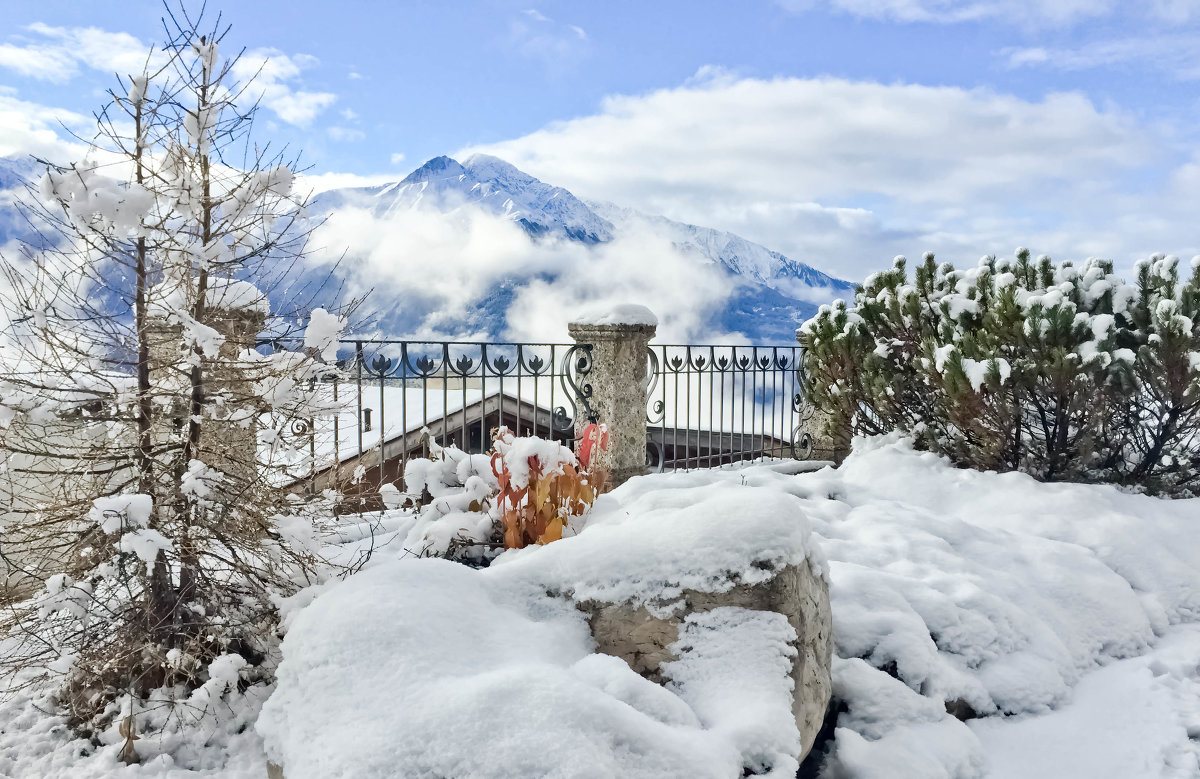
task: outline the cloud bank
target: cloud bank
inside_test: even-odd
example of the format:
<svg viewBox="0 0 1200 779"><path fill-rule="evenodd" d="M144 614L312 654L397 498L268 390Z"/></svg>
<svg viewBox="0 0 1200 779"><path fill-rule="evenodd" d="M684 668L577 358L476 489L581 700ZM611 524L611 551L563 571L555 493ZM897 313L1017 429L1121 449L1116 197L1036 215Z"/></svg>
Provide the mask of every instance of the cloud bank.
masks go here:
<svg viewBox="0 0 1200 779"><path fill-rule="evenodd" d="M933 250L967 260L1025 245L1066 258L1099 255L1125 261L1158 250L1189 256L1200 250L1187 203L1197 197L1194 157L1183 130L1146 123L1114 106L1098 106L1079 93L1055 93L1034 101L983 89L863 82L829 78L744 79L708 69L682 86L641 95L608 97L595 114L553 124L523 137L461 151L494 153L543 180L562 185L584 198L606 200L675 219L732 231L839 276L855 278L887 264L894 254Z"/></svg>
<svg viewBox="0 0 1200 779"><path fill-rule="evenodd" d="M462 329L496 285L510 285L515 291L507 307L507 338L517 341L566 341L566 322L588 307L622 303L642 303L660 315L659 340L687 342L698 337L729 336L714 330L713 315L734 289L724 271L684 255L669 241L647 230L624 231L615 241L593 247L558 239L533 240L517 223L489 214L470 202L452 208L421 206L377 217L367 209L352 206L339 209L316 231L312 242L319 260L331 264L348 251L340 272L348 278L346 292L356 297L371 292L364 310L399 308L418 314L421 324L410 329L413 337L424 340L485 338L485 322L475 331Z"/></svg>

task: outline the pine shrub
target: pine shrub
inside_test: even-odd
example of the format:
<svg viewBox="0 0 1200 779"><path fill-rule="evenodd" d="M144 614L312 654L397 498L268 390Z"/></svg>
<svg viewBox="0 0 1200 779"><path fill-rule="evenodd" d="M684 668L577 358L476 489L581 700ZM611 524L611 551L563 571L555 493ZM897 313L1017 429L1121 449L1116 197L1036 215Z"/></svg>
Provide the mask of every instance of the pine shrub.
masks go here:
<svg viewBox="0 0 1200 779"><path fill-rule="evenodd" d="M1043 480L1103 481L1174 496L1200 495L1200 257L1191 261L1190 278L1181 279L1178 258L1160 255L1137 263L1134 285L1117 278L1110 261L1091 259L1078 267L1019 249L1013 260L984 257L976 267L961 271L927 253L911 279L905 258L897 256L890 270L871 275L858 287L852 304L837 300L803 325L799 333L806 350L806 390L815 407L828 413L831 429L870 435L899 430L911 435L919 447L945 454L962 467L1025 472Z"/></svg>

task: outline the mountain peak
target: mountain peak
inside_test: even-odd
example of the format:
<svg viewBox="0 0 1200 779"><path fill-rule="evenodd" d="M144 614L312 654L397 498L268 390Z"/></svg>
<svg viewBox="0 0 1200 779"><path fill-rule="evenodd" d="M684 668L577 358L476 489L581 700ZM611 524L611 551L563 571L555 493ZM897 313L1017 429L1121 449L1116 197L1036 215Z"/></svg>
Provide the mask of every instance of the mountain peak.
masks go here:
<svg viewBox="0 0 1200 779"><path fill-rule="evenodd" d="M587 244L602 243L612 239L612 225L592 212L585 204L565 189L547 184L524 172L505 160L486 154L473 154L462 163L448 156L431 158L396 185L386 185L370 191L380 199L372 206L380 215L422 202L428 204L468 202L518 224L534 238L557 236ZM321 205L334 206L340 201L332 193Z"/></svg>
<svg viewBox="0 0 1200 779"><path fill-rule="evenodd" d="M448 156L443 155L431 159L415 170L402 180L400 184L408 184L464 175L467 171L458 161Z"/></svg>
<svg viewBox="0 0 1200 779"><path fill-rule="evenodd" d="M505 160L491 155L476 153L467 158L463 163L463 167L477 178L488 180L514 180L528 183L533 182L541 183L536 179Z"/></svg>

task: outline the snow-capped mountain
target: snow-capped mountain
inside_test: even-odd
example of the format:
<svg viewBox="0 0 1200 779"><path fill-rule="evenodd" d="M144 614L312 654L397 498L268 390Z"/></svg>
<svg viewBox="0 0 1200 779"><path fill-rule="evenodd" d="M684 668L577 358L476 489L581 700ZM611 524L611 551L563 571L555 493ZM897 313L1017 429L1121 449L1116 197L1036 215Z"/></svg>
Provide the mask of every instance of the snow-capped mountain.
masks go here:
<svg viewBox="0 0 1200 779"><path fill-rule="evenodd" d="M586 244L602 243L613 239L612 224L598 215L566 189L546 184L498 158L477 153L462 163L445 156L433 158L399 182L376 187L340 189L322 193L312 205L316 211L332 210L351 203L361 206L366 202L377 217L386 217L398 211L423 206L446 210L465 203L473 203L498 216L518 222L532 237L560 236Z"/></svg>
<svg viewBox="0 0 1200 779"><path fill-rule="evenodd" d="M314 213L331 214L350 207L365 210L380 219L391 219L423 209L447 212L473 207L522 227L534 247L560 241L594 250L598 262L605 262L604 247L635 235L670 244L678 255L695 264L695 269L717 275L725 291L723 301L707 313L699 336L741 334L757 342L793 343L795 326L813 314L819 304L849 293L854 286L734 234L675 221L609 203L584 201L565 189L547 184L496 157L475 154L461 163L449 157L433 158L398 182L375 187L333 190L322 194L313 202ZM504 332L505 320L518 296L536 280L553 288L570 269L544 270L502 277L459 316L463 331L496 335ZM390 333L412 329L412 314L424 315L434 305L419 293L407 296L407 313L396 310L380 312L379 326ZM695 280L681 275L677 285L684 287ZM356 256L352 245L348 257Z"/></svg>
<svg viewBox="0 0 1200 779"><path fill-rule="evenodd" d="M558 318L572 316L576 307L623 296L651 306L665 323L687 320L687 326L659 328L693 341L741 336L758 343L791 344L796 327L815 312L818 305L849 293L854 286L732 233L674 221L608 203L583 201L568 190L544 182L493 156L474 155L461 162L445 156L430 160L399 181L375 187L335 189L319 194L309 206L313 224L337 224L346 219L354 227L316 235L341 262L317 261L299 273L280 292L281 299L297 289L319 289L314 305L335 305L340 297L372 292L358 313L373 334L399 338L555 338L528 323L550 319L529 310L558 304ZM25 239L12 199L34 167L24 159L4 158L0 160L0 246L13 239ZM396 240L428 228L430 219L443 221L439 236L478 228L479 219L516 225L500 238L485 229L477 239L435 247Z"/></svg>
<svg viewBox="0 0 1200 779"><path fill-rule="evenodd" d="M16 204L17 200L26 198L26 182L35 179L39 172L38 165L32 157L0 157L0 248L13 241L21 241L27 243L37 243L37 235L27 219L27 214L23 214Z"/></svg>
<svg viewBox="0 0 1200 779"><path fill-rule="evenodd" d="M825 290L831 291L831 297L853 289L853 285L834 278L805 264L793 260L780 253L729 232L684 223L599 201L590 201L586 204L598 216L625 229L636 227L653 231L669 238L680 251L702 262L717 262L736 275L802 299L817 300L825 297Z"/></svg>

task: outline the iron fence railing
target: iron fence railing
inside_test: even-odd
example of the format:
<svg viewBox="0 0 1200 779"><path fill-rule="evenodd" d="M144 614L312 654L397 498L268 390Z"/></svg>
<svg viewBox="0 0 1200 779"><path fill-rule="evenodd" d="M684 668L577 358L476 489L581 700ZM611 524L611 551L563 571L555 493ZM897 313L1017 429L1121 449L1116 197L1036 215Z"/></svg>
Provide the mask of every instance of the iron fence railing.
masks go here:
<svg viewBox="0 0 1200 779"><path fill-rule="evenodd" d="M452 445L477 454L491 448L491 430L503 425L522 435L535 435L569 443L574 439L575 419L589 416L591 387L585 381L591 367L591 346L574 344L384 341L343 341L337 370L324 377L319 386L335 412L297 426L294 432L308 442L309 456L291 467L287 477L315 492L334 487L353 503L377 503L380 485L400 482L404 462L415 454L426 455L432 445Z"/></svg>
<svg viewBox="0 0 1200 779"><path fill-rule="evenodd" d="M657 471L709 467L768 457L791 457L805 460L811 455L812 443L803 423L813 415L803 395L803 352L800 346L654 345L650 346L647 382L648 466Z"/></svg>
<svg viewBox="0 0 1200 779"><path fill-rule="evenodd" d="M285 467L287 480L316 492L333 487L359 509L381 504L380 486L401 482L405 460L427 454L431 445L453 445L473 454L489 450L492 430L502 425L519 433L572 443L580 422L594 417L591 401L592 346L585 344L450 342L355 340L342 342L338 367L317 384L333 410L329 415L297 424L292 431L308 454ZM656 471L711 467L762 457L807 457L811 448L801 426L806 414L802 388L803 359L799 346L654 345L648 349L647 465Z"/></svg>

